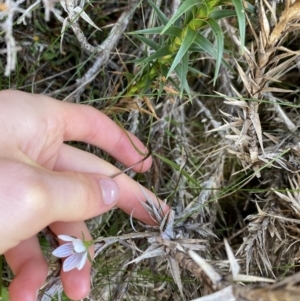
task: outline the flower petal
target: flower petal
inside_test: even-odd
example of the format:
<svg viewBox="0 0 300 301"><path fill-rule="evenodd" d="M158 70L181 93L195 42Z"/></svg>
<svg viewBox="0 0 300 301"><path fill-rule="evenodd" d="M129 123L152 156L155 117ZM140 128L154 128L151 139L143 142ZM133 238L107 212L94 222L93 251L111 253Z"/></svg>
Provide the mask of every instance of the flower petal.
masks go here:
<svg viewBox="0 0 300 301"><path fill-rule="evenodd" d="M86 248L84 244L81 239L77 239L72 242L74 250L77 253L81 253L86 251Z"/></svg>
<svg viewBox="0 0 300 301"><path fill-rule="evenodd" d="M67 242L76 240L78 238L71 237L73 236L65 235L58 235L58 237L60 240L67 241Z"/></svg>
<svg viewBox="0 0 300 301"><path fill-rule="evenodd" d="M66 272L67 272L75 268L80 269L77 267L81 267L82 268L86 260L86 253L75 253L66 259L63 264L63 271ZM84 258L84 262L83 260Z"/></svg>
<svg viewBox="0 0 300 301"><path fill-rule="evenodd" d="M85 253L84 252L80 262L77 264L76 268L79 270L81 270L85 264L87 259L87 250Z"/></svg>
<svg viewBox="0 0 300 301"><path fill-rule="evenodd" d="M64 244L55 249L52 253L52 255L57 256L55 257L62 258L67 257L73 254L74 254L74 248L72 243L67 243L65 244Z"/></svg>

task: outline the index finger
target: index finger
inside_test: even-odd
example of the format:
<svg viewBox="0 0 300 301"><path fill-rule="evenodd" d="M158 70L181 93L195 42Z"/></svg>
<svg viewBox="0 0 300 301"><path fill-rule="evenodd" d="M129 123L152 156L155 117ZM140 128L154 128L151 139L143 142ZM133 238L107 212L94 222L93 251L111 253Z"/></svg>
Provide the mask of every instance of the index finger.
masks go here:
<svg viewBox="0 0 300 301"><path fill-rule="evenodd" d="M90 106L77 104L68 103L57 101L57 106L65 124L64 135L64 141L80 141L88 143L98 147L105 151L119 161L127 166L132 165L142 159L147 155L148 151L144 144L135 136L123 129L103 113ZM150 157L140 164L134 167L134 171L143 172L149 169L152 163L152 158Z"/></svg>

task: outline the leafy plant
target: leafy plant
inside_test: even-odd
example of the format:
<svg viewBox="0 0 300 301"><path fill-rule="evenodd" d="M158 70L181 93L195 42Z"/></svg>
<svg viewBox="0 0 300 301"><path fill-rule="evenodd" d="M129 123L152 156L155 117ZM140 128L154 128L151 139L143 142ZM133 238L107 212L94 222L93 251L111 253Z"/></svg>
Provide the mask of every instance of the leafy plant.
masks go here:
<svg viewBox="0 0 300 301"><path fill-rule="evenodd" d="M191 58L193 53L206 53L216 61L215 72L213 82L216 83L223 58L224 48L224 35L218 21L229 16L237 16L240 30L241 45L244 45L245 37L245 14L243 8L242 0L235 0L231 2L219 0L185 0L170 20L167 17L152 0L147 0L155 11L159 20L162 25L157 27L130 32L149 48L145 52L152 53L135 61L136 63L140 64L142 71L132 83L128 91L129 95L145 92L151 86L153 82L159 80L159 88L156 83L152 87L158 89L160 94L164 85L169 80L180 92L181 97L184 91L190 95L190 90L187 80L187 75L189 71L202 73L192 68ZM214 41L212 42L203 34L209 29L214 34ZM147 36L160 35L157 42ZM233 5L235 10L224 8L224 6ZM179 85L172 75L175 70Z"/></svg>

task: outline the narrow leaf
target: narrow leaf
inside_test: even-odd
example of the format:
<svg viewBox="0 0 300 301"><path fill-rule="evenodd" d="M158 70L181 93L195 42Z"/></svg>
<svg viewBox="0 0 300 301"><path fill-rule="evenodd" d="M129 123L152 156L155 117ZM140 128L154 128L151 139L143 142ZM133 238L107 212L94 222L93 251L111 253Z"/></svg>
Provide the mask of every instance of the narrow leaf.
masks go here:
<svg viewBox="0 0 300 301"><path fill-rule="evenodd" d="M190 181L198 187L200 187L199 183L191 176L178 165L172 161L163 156L160 155L156 153L151 154L155 156L173 168L178 171Z"/></svg>
<svg viewBox="0 0 300 301"><path fill-rule="evenodd" d="M245 43L245 30L246 26L245 13L244 9L243 2L242 0L232 0L233 3L235 7L236 13L238 18L240 37L241 43L241 47L243 50Z"/></svg>
<svg viewBox="0 0 300 301"><path fill-rule="evenodd" d="M137 35L136 37L141 41L146 44L146 45L150 47L156 51L158 51L160 46L158 45L160 44L158 44L151 39L149 39L143 36Z"/></svg>
<svg viewBox="0 0 300 301"><path fill-rule="evenodd" d="M183 287L180 274L180 270L178 262L173 258L173 257L169 256L167 257L171 273L172 276L179 290L181 296L184 301Z"/></svg>
<svg viewBox="0 0 300 301"><path fill-rule="evenodd" d="M266 88L262 89L261 93L272 92L273 94L273 92L277 93L275 92L280 93L292 93L295 91L293 90L284 89L273 87L264 87Z"/></svg>
<svg viewBox="0 0 300 301"><path fill-rule="evenodd" d="M138 263L140 261L145 259L150 258L161 256L165 256L166 255L165 248L164 246L159 247L156 245L152 245L141 255L126 264L127 265L134 263Z"/></svg>
<svg viewBox="0 0 300 301"><path fill-rule="evenodd" d="M205 37L202 34L198 33L197 34L196 38L195 36L194 45L195 43L197 47L203 50L207 53L214 58L216 58L216 51L212 43ZM191 51L196 51L192 45L193 49L192 47Z"/></svg>
<svg viewBox="0 0 300 301"><path fill-rule="evenodd" d="M249 116L253 124L258 140L261 148L264 154L264 150L262 136L262 130L259 115L256 111L251 108L250 113L249 111Z"/></svg>
<svg viewBox="0 0 300 301"><path fill-rule="evenodd" d="M193 6L198 5L202 3L202 0L186 0L185 3L184 1L173 16L165 26L165 27L161 34L162 34L178 19L186 12L192 8Z"/></svg>
<svg viewBox="0 0 300 301"><path fill-rule="evenodd" d="M158 26L160 27L148 28L128 33L132 35L150 34L161 34L162 31L164 27L162 26ZM181 37L182 29L179 27L175 26L171 26L166 32L165 30L165 34L168 35L179 37Z"/></svg>
<svg viewBox="0 0 300 301"><path fill-rule="evenodd" d="M156 12L159 19L162 23L164 25L166 25L168 21L168 19L164 13L157 7L155 3L150 0L148 0L148 1L151 6Z"/></svg>
<svg viewBox="0 0 300 301"><path fill-rule="evenodd" d="M236 15L236 11L232 10L228 10L226 9L222 10L218 8L219 9L214 9L212 13L208 16L216 21L217 21L224 18L229 17L237 16Z"/></svg>
<svg viewBox="0 0 300 301"><path fill-rule="evenodd" d="M187 52L186 52L182 59L182 65L181 63L182 68L182 72L180 80L181 80L181 83L185 83L187 82L186 78L187 80L188 64L188 59L189 57ZM182 85L180 92L180 95L182 98L183 90L185 87L186 89L185 85Z"/></svg>
<svg viewBox="0 0 300 301"><path fill-rule="evenodd" d="M203 73L197 69L190 66L188 67L188 71L191 71L189 72L196 74L194 75L201 77L199 76L205 77L209 77L208 75Z"/></svg>
<svg viewBox="0 0 300 301"><path fill-rule="evenodd" d="M214 284L215 284L221 281L222 277L217 271L215 271L213 267L205 260L192 250L190 250L189 249L188 254L202 270L203 270L213 283Z"/></svg>
<svg viewBox="0 0 300 301"><path fill-rule="evenodd" d="M141 60L137 60L140 62L145 63L150 62L157 59L161 58L167 55L171 54L169 48L169 46L165 46L149 56L150 57L144 58Z"/></svg>
<svg viewBox="0 0 300 301"><path fill-rule="evenodd" d="M271 78L275 77L277 80L279 76L277 75L281 75L284 74L284 73L290 65L294 62L295 58L296 57L293 57L285 61L279 65L275 67L270 69L264 76L267 78Z"/></svg>
<svg viewBox="0 0 300 301"><path fill-rule="evenodd" d="M215 48L211 42L205 37L199 33L198 33L194 41L189 50L192 52L201 52L205 51L208 54L215 59L217 58L217 54ZM227 60L222 59L223 64L230 70L233 72L234 72L233 68L225 61Z"/></svg>
<svg viewBox="0 0 300 301"><path fill-rule="evenodd" d="M224 36L222 31L219 25L216 21L211 18L205 21L210 25L210 26L215 36L217 45L217 49L216 64L214 78L214 85L215 85L219 72L222 60L224 48Z"/></svg>
<svg viewBox="0 0 300 301"><path fill-rule="evenodd" d="M187 81L187 75L188 67L187 69L188 61L188 55L186 52L186 54L183 58L182 63L177 65L175 69L175 71L177 75L180 80L180 97L184 96L183 95L183 94L184 89L189 96L191 95L191 93L190 88Z"/></svg>
<svg viewBox="0 0 300 301"><path fill-rule="evenodd" d="M237 275L238 275L240 270L240 266L236 258L235 257L231 248L229 245L228 241L225 239L224 238L224 242L227 255L231 269L232 274L234 281Z"/></svg>
<svg viewBox="0 0 300 301"><path fill-rule="evenodd" d="M251 87L249 83L249 79L243 70L240 66L237 61L235 61L236 63L239 74L240 75L244 85L250 95L252 95L252 91Z"/></svg>
<svg viewBox="0 0 300 301"><path fill-rule="evenodd" d="M196 36L197 36L197 32L189 28L188 27L186 35L180 47L168 72L167 76L168 78L177 65L178 65L182 58L188 51L190 47L194 41Z"/></svg>
<svg viewBox="0 0 300 301"><path fill-rule="evenodd" d="M262 37L263 45L262 45L265 49L268 39L268 38L270 34L270 27L269 23L264 6L261 0L260 3L259 7L260 9L259 17L260 19L260 26L262 33Z"/></svg>

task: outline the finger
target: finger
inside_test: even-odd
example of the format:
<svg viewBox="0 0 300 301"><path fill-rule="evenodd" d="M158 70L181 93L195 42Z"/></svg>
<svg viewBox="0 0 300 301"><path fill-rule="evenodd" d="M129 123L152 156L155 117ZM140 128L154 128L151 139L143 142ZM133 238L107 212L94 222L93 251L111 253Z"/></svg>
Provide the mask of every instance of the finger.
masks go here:
<svg viewBox="0 0 300 301"><path fill-rule="evenodd" d="M48 271L48 267L40 248L39 243L37 237L33 237L22 242L17 246L9 250L5 253L5 257L15 276L9 287L9 291L10 301L17 301L21 300L26 301L30 301L37 300L37 295L38 291L45 281L47 276Z"/></svg>
<svg viewBox="0 0 300 301"><path fill-rule="evenodd" d="M74 269L68 272L64 272L62 268L61 273L61 278L63 285L64 291L70 299L75 300L80 300L87 297L90 291L90 277L91 263L87 260L85 266L80 270ZM84 222L71 222L69 223L57 222L50 225L51 230L57 235L63 234L73 236L82 239L83 235L86 241L93 240ZM90 255L92 259L94 255L94 249L92 245L89 249ZM60 241L60 245L65 242Z"/></svg>
<svg viewBox="0 0 300 301"><path fill-rule="evenodd" d="M144 158L135 148L147 155L147 150L138 138L122 129L107 116L91 106L67 103L55 100L47 96L27 93L18 91L7 90L0 92L2 99L9 99L11 105L7 106L4 102L0 102L0 110L3 116L13 116L9 119L5 119L4 125L7 129L8 135L4 137L6 143L11 134L24 142L24 136L28 138L21 148L25 152L30 152L31 157L37 156L40 150L40 146L33 149L31 148L32 144L38 144L30 142L29 138L36 139L36 135L41 141L40 145L44 146L55 136L55 143L60 143L62 138L65 141L82 141L97 146L110 154L125 165L129 166ZM134 168L134 170L142 172L146 171L151 166L152 160L150 156L145 162ZM7 126L13 119L13 124L7 128ZM17 132L13 129L18 128Z"/></svg>
<svg viewBox="0 0 300 301"><path fill-rule="evenodd" d="M65 133L65 140L72 140L83 141L93 145L95 145L102 149L127 166L132 165L142 159L147 155L148 151L147 149L137 137L126 131L119 126L104 114L101 112L91 107L83 105L79 106L74 106L74 104L67 103L63 103L65 117L64 117L67 122L67 127ZM152 163L152 158L149 157L145 162L134 167L134 171L142 172L148 170ZM139 152L145 153L143 155L139 154ZM138 152L135 148L136 148L140 151Z"/></svg>
<svg viewBox="0 0 300 301"><path fill-rule="evenodd" d="M127 166L132 165L142 159L147 155L148 151L144 145L137 137L126 131L119 126L103 113L90 106L57 101L45 96L28 94L32 97L38 98L40 103L41 96L50 108L46 111L52 119L60 120L59 125L64 124L64 141L82 141L96 146L102 149ZM152 159L150 156L145 162L134 167L134 171L143 172L149 169L152 163ZM145 154L141 155L136 149ZM49 123L53 122L51 119Z"/></svg>
<svg viewBox="0 0 300 301"><path fill-rule="evenodd" d="M120 171L120 169L103 159L98 157L95 155L79 149L66 144L63 144L60 149L57 155L56 161L54 165L53 169L57 171L71 171L92 173L96 173L101 174L108 177L112 176Z"/></svg>
<svg viewBox="0 0 300 301"><path fill-rule="evenodd" d="M98 173L109 176L114 174L119 171L116 167L105 161L91 154L64 144L60 149L55 166L55 169L59 171L70 170L78 172ZM145 202L146 198L139 184L126 175L122 174L114 178L120 190L120 194L117 202L117 206L129 214L133 213L134 217L148 224L153 224L153 221L149 214L142 205L140 201ZM152 199L156 203L158 198L149 190L145 189L147 196ZM170 208L160 201L160 206L164 209L165 213Z"/></svg>
<svg viewBox="0 0 300 301"><path fill-rule="evenodd" d="M15 246L24 239L28 238L34 235L51 223L57 221L81 221L101 214L108 211L114 206L119 194L119 189L116 183L112 179L101 176L97 174L86 174L74 172L56 172L50 171L34 166L28 166L22 163L6 160L0 160L0 196L6 196L0 204L2 216L7 218L0 219L0 231L3 242L0 246L0 253L5 251L10 248ZM8 219L18 221L14 223L8 222ZM16 183L18 189L16 189L14 183ZM11 233L15 234L11 239Z"/></svg>

